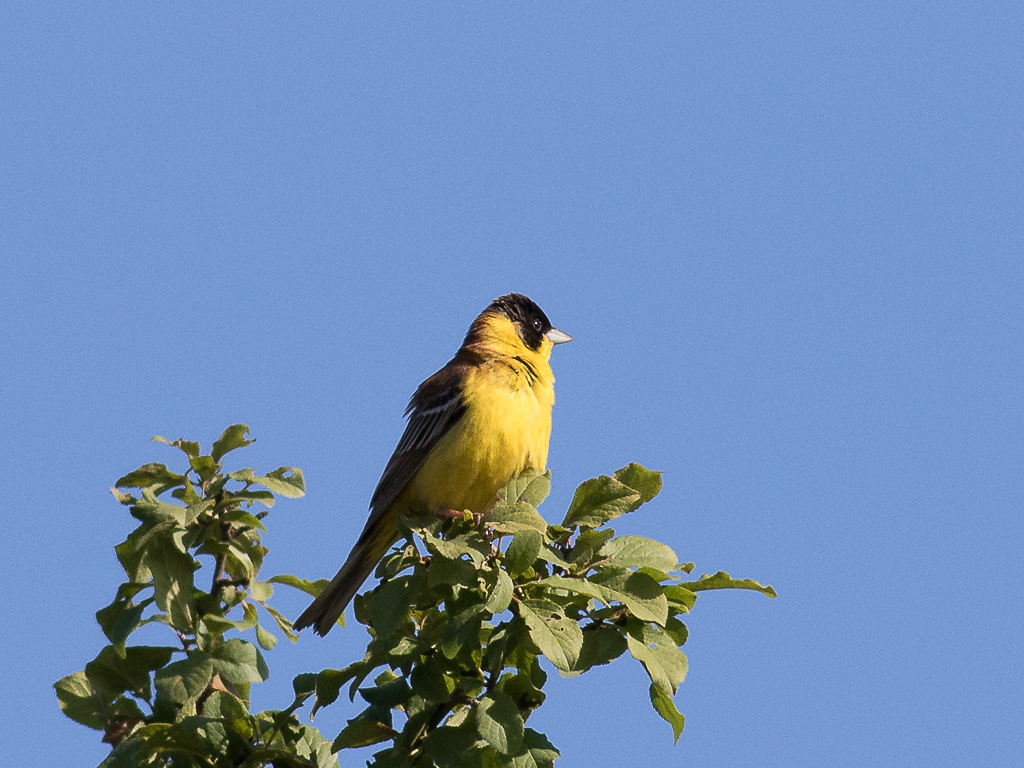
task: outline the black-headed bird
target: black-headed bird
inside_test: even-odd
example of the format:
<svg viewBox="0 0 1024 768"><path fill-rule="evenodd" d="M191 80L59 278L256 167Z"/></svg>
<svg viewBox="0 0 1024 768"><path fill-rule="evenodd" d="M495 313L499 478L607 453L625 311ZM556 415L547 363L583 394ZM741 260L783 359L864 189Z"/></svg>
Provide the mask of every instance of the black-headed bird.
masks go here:
<svg viewBox="0 0 1024 768"><path fill-rule="evenodd" d="M553 345L572 340L569 335L553 327L545 313L529 297L511 292L494 300L472 323L464 341L452 360L418 386L406 410L408 424L371 498L369 518L344 565L326 588L295 621L295 630L310 626L322 637L333 627L354 595L393 543L400 539L400 516L458 512L484 513L498 492L511 478L527 470L544 470L547 458L554 398L554 377L548 361Z"/></svg>

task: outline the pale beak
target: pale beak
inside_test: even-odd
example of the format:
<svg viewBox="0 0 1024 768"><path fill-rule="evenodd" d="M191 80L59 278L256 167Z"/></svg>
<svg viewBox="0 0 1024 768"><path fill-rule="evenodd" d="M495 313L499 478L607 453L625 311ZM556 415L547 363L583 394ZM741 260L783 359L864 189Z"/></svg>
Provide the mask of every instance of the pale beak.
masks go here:
<svg viewBox="0 0 1024 768"><path fill-rule="evenodd" d="M574 340L570 335L556 328L552 328L543 335L555 345L567 342Z"/></svg>

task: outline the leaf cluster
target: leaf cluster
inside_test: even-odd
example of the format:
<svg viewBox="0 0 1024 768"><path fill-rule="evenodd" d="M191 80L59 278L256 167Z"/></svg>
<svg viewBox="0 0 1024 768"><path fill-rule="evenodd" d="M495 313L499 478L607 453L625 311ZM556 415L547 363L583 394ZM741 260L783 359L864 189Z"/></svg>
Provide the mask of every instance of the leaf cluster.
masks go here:
<svg viewBox="0 0 1024 768"><path fill-rule="evenodd" d="M274 584L257 579L267 550L260 541L265 519L277 496L300 498L306 491L301 471L287 466L262 475L249 468L226 473L222 465L225 454L251 444L245 424L228 427L205 454L196 441L153 439L181 450L188 466L181 474L160 463L148 463L119 479L111 492L139 524L114 550L126 576L112 602L95 615L109 643L81 670L55 683L59 704L68 717L101 732L113 749L103 766L174 765L255 765L335 766L329 745L315 729L299 722L294 713L312 693L297 687L295 699L287 709L253 714L249 710L250 685L266 680L269 672L261 650L271 649L278 640L270 625L295 641L290 622L269 604ZM156 646L128 644L132 634L149 624L165 625L170 643ZM205 561L208 582L200 585L197 578Z"/></svg>
<svg viewBox="0 0 1024 768"><path fill-rule="evenodd" d="M651 500L661 490L661 474L632 463L611 475L588 480L579 487L561 523L552 526L536 510L550 489L549 473L513 478L482 519L469 513L453 521L406 521L406 538L378 565L379 586L355 599L355 615L371 638L364 658L342 669L327 669L316 675L314 713L337 700L344 685L351 701L358 694L367 706L334 738L333 751L385 743L371 763L377 768L437 765L441 768L507 766L522 768L548 767L560 755L544 735L527 726L531 713L544 702L547 673L541 660L545 659L564 677L576 676L629 652L648 672L652 706L670 725L677 740L684 722L672 699L687 672L687 659L681 648L688 636L682 618L693 606L700 590L745 587L774 597L774 591L755 582L736 580L724 573L689 580L693 564L682 564L669 546L640 536L618 536L606 524Z"/></svg>
<svg viewBox="0 0 1024 768"><path fill-rule="evenodd" d="M647 671L651 704L679 738L684 722L673 698L687 671L685 618L702 590L741 588L775 596L774 589L721 572L691 579L692 563L681 563L669 546L642 536L617 536L608 524L651 500L661 491L661 475L635 464L581 483L560 523L550 525L537 509L550 490L549 473L514 477L498 494L486 515L403 520L404 537L377 565L378 586L354 599L354 615L370 636L364 657L344 667L296 676L293 700L285 709L251 713L249 689L270 674L263 654L278 642L273 628L295 642L292 624L270 604L275 584L285 584L316 596L327 584L284 575L259 580L267 549L260 540L266 518L277 497L300 498L306 491L301 471L286 466L262 475L252 469L224 470L224 456L251 443L246 425L229 426L206 454L195 441L155 439L181 450L188 465L181 474L160 463L148 463L118 480L112 492L138 524L114 550L126 576L112 602L95 615L109 643L83 669L55 683L59 704L68 717L100 732L112 748L104 768L135 766L337 766L335 752L382 744L371 760L374 768L543 768L560 756L545 735L527 725L532 712L544 703L549 668L570 678L629 653ZM311 702L313 715L339 698L342 689L365 705L330 742L296 713ZM132 644L132 635L147 625L164 626L169 642L162 645Z"/></svg>

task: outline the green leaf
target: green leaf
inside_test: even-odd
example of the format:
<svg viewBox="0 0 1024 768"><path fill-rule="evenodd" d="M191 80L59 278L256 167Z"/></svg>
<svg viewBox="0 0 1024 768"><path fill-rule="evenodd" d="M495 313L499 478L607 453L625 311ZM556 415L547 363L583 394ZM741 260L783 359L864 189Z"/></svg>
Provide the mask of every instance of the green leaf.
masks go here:
<svg viewBox="0 0 1024 768"><path fill-rule="evenodd" d="M192 595L194 587L193 578L195 563L191 556L179 550L171 538L162 538L153 542L147 549L145 561L152 573L157 607L168 614L171 625L177 630L189 633L193 631L194 613L192 602Z"/></svg>
<svg viewBox="0 0 1024 768"><path fill-rule="evenodd" d="M563 590L587 596L607 605L609 604L606 589L583 578L570 578L554 575L534 582L545 589Z"/></svg>
<svg viewBox="0 0 1024 768"><path fill-rule="evenodd" d="M433 730L425 741L425 752L429 759L440 768L478 768L481 764L480 749L487 744L480 737L472 723L468 722L464 715L457 723L453 723L459 715L470 712L467 707L455 712L444 725Z"/></svg>
<svg viewBox="0 0 1024 768"><path fill-rule="evenodd" d="M95 687L115 694L123 692L127 692L145 699L150 698L150 673L166 665L170 660L175 649L170 647L132 646L126 648L124 657L120 656L113 646L108 645L103 648L94 660L90 661L85 668L85 673L90 683Z"/></svg>
<svg viewBox="0 0 1024 768"><path fill-rule="evenodd" d="M668 619L668 603L661 586L655 579L642 572L602 571L591 576L591 582L600 585L604 593L606 602L617 601L625 605L632 615L641 620L655 622L663 626Z"/></svg>
<svg viewBox="0 0 1024 768"><path fill-rule="evenodd" d="M670 636L650 624L642 624L638 627L631 627L626 639L631 655L643 664L653 682L669 693L674 694L678 686L686 677L688 666L686 656L676 645Z"/></svg>
<svg viewBox="0 0 1024 768"><path fill-rule="evenodd" d="M331 749L335 752L348 748L356 748L368 746L393 739L398 733L388 725L370 718L358 718L349 721L333 742Z"/></svg>
<svg viewBox="0 0 1024 768"><path fill-rule="evenodd" d="M455 688L455 681L445 673L441 666L435 658L431 656L424 659L413 667L410 677L412 691L417 695L430 702L443 702L447 700Z"/></svg>
<svg viewBox="0 0 1024 768"><path fill-rule="evenodd" d="M562 524L570 528L575 526L595 528L612 519L636 509L640 505L641 493L608 476L601 476L584 481L577 489Z"/></svg>
<svg viewBox="0 0 1024 768"><path fill-rule="evenodd" d="M573 669L573 673L582 673L593 667L609 663L620 656L627 649L627 643L618 627L601 626L583 631L583 643L579 657Z"/></svg>
<svg viewBox="0 0 1024 768"><path fill-rule="evenodd" d="M359 689L359 693L369 704L390 709L406 703L412 694L412 690L404 677L398 677L383 682L373 687Z"/></svg>
<svg viewBox="0 0 1024 768"><path fill-rule="evenodd" d="M147 488L142 491L141 497L131 509L132 516L143 522L159 523L164 522L172 522L179 526L185 526L187 519L187 509L180 505L167 503L159 499L152 488Z"/></svg>
<svg viewBox="0 0 1024 768"><path fill-rule="evenodd" d="M325 669L318 673L316 679L316 700L310 717L314 716L320 709L333 703L338 698L341 686L361 674L366 675L367 661L358 661L343 669Z"/></svg>
<svg viewBox="0 0 1024 768"><path fill-rule="evenodd" d="M216 473L219 466L210 455L202 455L189 458L190 466L204 482L210 480Z"/></svg>
<svg viewBox="0 0 1024 768"><path fill-rule="evenodd" d="M662 490L662 472L649 470L636 463L631 463L613 473L614 479L640 493L640 498L638 506L651 500Z"/></svg>
<svg viewBox="0 0 1024 768"><path fill-rule="evenodd" d="M583 642L582 632L577 622L565 616L556 604L547 600L526 600L518 604L520 613L528 628L530 637L544 655L561 672L570 673L578 660Z"/></svg>
<svg viewBox="0 0 1024 768"><path fill-rule="evenodd" d="M420 528L418 533L431 553L450 560L463 560L463 556L469 556L475 567L480 566L489 550L489 546L475 531L472 536L463 535L447 540L433 535L430 531Z"/></svg>
<svg viewBox="0 0 1024 768"><path fill-rule="evenodd" d="M502 755L511 755L519 753L522 745L524 730L524 723L517 706L511 697L499 691L491 691L480 698L476 713L477 732Z"/></svg>
<svg viewBox="0 0 1024 768"><path fill-rule="evenodd" d="M146 607L154 602L153 597L141 601L137 604L132 601L121 596L119 591L119 596L111 604L96 612L96 619L117 653L123 657L126 642L131 633L144 624L143 614ZM140 589L146 585L131 585Z"/></svg>
<svg viewBox="0 0 1024 768"><path fill-rule="evenodd" d="M246 641L239 638L232 638L209 653L214 671L220 675L222 679L237 686L241 686L254 682L261 682L267 679L269 672L265 662L257 647Z"/></svg>
<svg viewBox="0 0 1024 768"><path fill-rule="evenodd" d="M485 516L485 520L488 526L501 533L515 533L525 530L533 530L545 535L547 528L547 523L535 508L526 502L502 502L494 505Z"/></svg>
<svg viewBox="0 0 1024 768"><path fill-rule="evenodd" d="M256 627L257 641L260 647L265 650L270 650L274 648L278 641L277 637L272 633L258 624Z"/></svg>
<svg viewBox="0 0 1024 768"><path fill-rule="evenodd" d="M268 508L272 508L276 502L276 498L272 492L265 490L241 490L230 493L233 500L243 500L247 502L256 502L262 504Z"/></svg>
<svg viewBox="0 0 1024 768"><path fill-rule="evenodd" d="M613 539L606 544L601 551L601 555L614 565L630 567L650 567L666 572L674 570L678 562L678 558L673 550L665 544L648 538L637 536L622 536Z"/></svg>
<svg viewBox="0 0 1024 768"><path fill-rule="evenodd" d="M60 707L67 717L90 728L103 731L106 726L105 708L109 703L109 697L103 697L91 685L84 671L78 671L57 681L54 686Z"/></svg>
<svg viewBox="0 0 1024 768"><path fill-rule="evenodd" d="M153 462L142 465L137 469L118 479L114 486L118 488L151 488L155 486L160 486L167 488L183 484L186 476L169 471L164 463Z"/></svg>
<svg viewBox="0 0 1024 768"><path fill-rule="evenodd" d="M278 611L270 605L262 604L262 606L271 616L277 625L293 643L297 641L299 635L293 629L292 623Z"/></svg>
<svg viewBox="0 0 1024 768"><path fill-rule="evenodd" d="M510 480L498 493L495 499L495 503L505 503L521 501L535 507L539 506L550 493L550 471L544 473L526 472Z"/></svg>
<svg viewBox="0 0 1024 768"><path fill-rule="evenodd" d="M409 613L409 607L423 586L423 575L419 574L401 576L380 585L364 597L365 605L370 622L378 636L385 637L397 630L406 619Z"/></svg>
<svg viewBox="0 0 1024 768"><path fill-rule="evenodd" d="M450 615L449 623L445 629L441 650L446 658L453 659L471 643L476 647L482 622L489 616L487 609L479 602L474 595L447 607Z"/></svg>
<svg viewBox="0 0 1024 768"><path fill-rule="evenodd" d="M677 611L688 612L692 609L697 597L695 593L684 587L679 585L669 585L662 588L671 606Z"/></svg>
<svg viewBox="0 0 1024 768"><path fill-rule="evenodd" d="M516 533L505 554L503 562L511 576L517 576L525 572L532 567L538 556L543 542L543 535L536 530L528 529Z"/></svg>
<svg viewBox="0 0 1024 768"><path fill-rule="evenodd" d="M248 426L243 424L234 424L225 429L221 436L213 443L211 454L214 461L219 464L222 457L230 451L250 445L255 441L245 437L250 431Z"/></svg>
<svg viewBox="0 0 1024 768"><path fill-rule="evenodd" d="M270 577L267 581L273 583L278 583L290 586L314 597L318 596L330 582L328 579L321 579L314 581L303 579L290 574L279 574Z"/></svg>
<svg viewBox="0 0 1024 768"><path fill-rule="evenodd" d="M203 653L195 650L185 659L169 664L156 672L155 681L158 701L170 702L183 708L186 714L195 714L195 705L199 697L209 687L215 672L213 662Z"/></svg>
<svg viewBox="0 0 1024 768"><path fill-rule="evenodd" d="M252 514L238 509L224 513L221 517L222 520L237 524L235 530L243 530L247 527L262 531L266 531L265 527L259 518Z"/></svg>
<svg viewBox="0 0 1024 768"><path fill-rule="evenodd" d="M751 590L759 592L772 598L778 597L776 591L770 586L763 585L753 579L735 579L722 570L714 574L706 574L696 581L683 582L679 585L693 592L705 590L734 588Z"/></svg>
<svg viewBox="0 0 1024 768"><path fill-rule="evenodd" d="M253 482L266 488L276 494L289 498L300 498L305 495L305 483L301 469L290 467L281 467L263 476L253 476Z"/></svg>
<svg viewBox="0 0 1024 768"><path fill-rule="evenodd" d="M164 443L173 447L176 447L183 451L190 459L197 457L200 453L200 446L198 442L190 441L186 441L180 438L172 442L166 438L156 435L151 440Z"/></svg>
<svg viewBox="0 0 1024 768"><path fill-rule="evenodd" d="M584 528L580 533L569 554L569 561L574 566L574 570L583 570L597 558L599 552L607 541L613 538L615 534L614 530L607 528L597 530Z"/></svg>
<svg viewBox="0 0 1024 768"><path fill-rule="evenodd" d="M671 696L660 686L652 682L649 691L652 704L656 712L672 726L675 745L683 730L685 718L678 710Z"/></svg>
<svg viewBox="0 0 1024 768"><path fill-rule="evenodd" d="M136 498L131 494L118 491L116 487L111 487L110 490L117 501L123 505L131 505L136 502Z"/></svg>
<svg viewBox="0 0 1024 768"><path fill-rule="evenodd" d="M558 759L560 755L559 751L552 745L545 735L534 730L527 728L524 733L524 746L526 746L538 768L550 768L554 760Z"/></svg>
<svg viewBox="0 0 1024 768"><path fill-rule="evenodd" d="M486 607L489 612L493 614L501 613L507 609L511 603L514 585L508 573L504 570L498 568L495 586L487 600Z"/></svg>

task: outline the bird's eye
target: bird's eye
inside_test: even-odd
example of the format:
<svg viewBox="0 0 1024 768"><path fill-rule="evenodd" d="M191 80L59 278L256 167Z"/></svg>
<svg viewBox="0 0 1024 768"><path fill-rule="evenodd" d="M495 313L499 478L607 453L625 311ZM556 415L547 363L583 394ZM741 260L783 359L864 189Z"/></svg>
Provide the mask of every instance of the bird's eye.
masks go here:
<svg viewBox="0 0 1024 768"><path fill-rule="evenodd" d="M538 332L542 330L542 323L539 318L535 318L532 324L534 329Z"/></svg>

